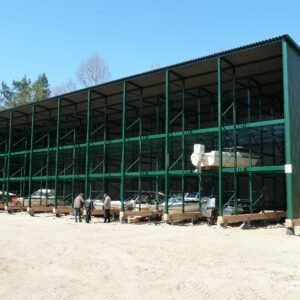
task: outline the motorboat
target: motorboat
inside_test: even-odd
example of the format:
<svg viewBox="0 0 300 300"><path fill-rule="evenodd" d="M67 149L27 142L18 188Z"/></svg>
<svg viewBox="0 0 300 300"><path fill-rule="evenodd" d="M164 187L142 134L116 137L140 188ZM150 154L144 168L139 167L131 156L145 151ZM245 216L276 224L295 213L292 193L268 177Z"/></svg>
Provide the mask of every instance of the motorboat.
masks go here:
<svg viewBox="0 0 300 300"><path fill-rule="evenodd" d="M201 212L204 217L208 217L210 216L210 212L211 210L216 208L216 198L206 193L201 192L201 201L199 201L200 193L198 192L189 192L184 194L184 211L187 212L198 212L201 204ZM182 198L182 194L173 194L168 200L168 210L170 213L175 212L181 212L182 210L183 203ZM162 203L162 208L164 208L166 203Z"/></svg>
<svg viewBox="0 0 300 300"><path fill-rule="evenodd" d="M244 147L238 146L235 152L233 147L228 148L224 148L224 151L222 151L222 167L227 168L234 168L235 166L238 168L245 168L251 166L255 166L260 161L257 155L250 154ZM191 161L194 166L198 169L219 167L219 151L215 151L205 152L205 146L201 144L194 144L194 151L191 156Z"/></svg>
<svg viewBox="0 0 300 300"><path fill-rule="evenodd" d="M39 189L35 191L31 194L31 206L54 206L55 202L55 193L56 195L55 189L46 189L42 188L44 189ZM28 197L24 198L19 196L18 200L24 203L25 206L27 206L29 201ZM62 199L63 198L59 196L58 195L57 200L58 205L62 205L67 203L63 203Z"/></svg>
<svg viewBox="0 0 300 300"><path fill-rule="evenodd" d="M137 194L128 202L132 203L133 209L133 210L146 209L150 209L155 210L156 208L156 192L154 191L143 191L139 194ZM161 192L158 192L157 194L158 200L157 198L158 204L159 208L160 207L164 200L165 196L165 194Z"/></svg>

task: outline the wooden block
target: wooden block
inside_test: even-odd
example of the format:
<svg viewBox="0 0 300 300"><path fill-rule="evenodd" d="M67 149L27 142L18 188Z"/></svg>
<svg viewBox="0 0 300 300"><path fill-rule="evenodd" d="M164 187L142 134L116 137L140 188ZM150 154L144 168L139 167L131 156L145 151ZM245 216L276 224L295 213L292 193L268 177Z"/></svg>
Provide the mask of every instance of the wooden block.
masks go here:
<svg viewBox="0 0 300 300"><path fill-rule="evenodd" d="M279 218L282 218L286 216L286 212L282 211L274 211L270 212L263 212L250 214L246 214L219 216L218 219L217 224L235 223L242 222L258 220L267 220Z"/></svg>
<svg viewBox="0 0 300 300"><path fill-rule="evenodd" d="M132 217L128 217L127 220L128 224L135 224L140 222L140 218Z"/></svg>
<svg viewBox="0 0 300 300"><path fill-rule="evenodd" d="M5 209L4 205L0 204L0 210L4 210Z"/></svg>
<svg viewBox="0 0 300 300"><path fill-rule="evenodd" d="M296 226L300 226L300 218L296 219L286 219L285 222L285 226L288 228L292 228Z"/></svg>

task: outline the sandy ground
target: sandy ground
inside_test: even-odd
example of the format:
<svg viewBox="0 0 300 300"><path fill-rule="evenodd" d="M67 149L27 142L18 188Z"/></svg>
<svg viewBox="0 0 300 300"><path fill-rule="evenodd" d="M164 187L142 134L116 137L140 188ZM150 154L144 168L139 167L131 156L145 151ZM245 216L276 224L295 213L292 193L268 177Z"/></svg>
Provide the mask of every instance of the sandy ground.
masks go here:
<svg viewBox="0 0 300 300"><path fill-rule="evenodd" d="M221 229L204 225L194 225L178 226L146 224L140 225L132 225L113 223L104 225L102 219L93 219L92 224L75 223L71 216L56 218L51 215L38 215L31 217L25 213L11 215L1 212L0 217L0 299L177 299L300 299L300 236L285 236L285 229L280 225L250 230L242 230L238 228Z"/></svg>

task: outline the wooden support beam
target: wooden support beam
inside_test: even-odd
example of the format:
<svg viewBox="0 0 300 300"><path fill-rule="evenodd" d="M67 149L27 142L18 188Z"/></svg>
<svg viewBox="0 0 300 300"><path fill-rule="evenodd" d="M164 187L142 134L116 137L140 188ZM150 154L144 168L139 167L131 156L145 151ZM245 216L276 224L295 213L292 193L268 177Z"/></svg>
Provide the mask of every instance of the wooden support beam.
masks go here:
<svg viewBox="0 0 300 300"><path fill-rule="evenodd" d="M53 213L56 214L70 214L72 213L74 209L71 207L58 207L56 208L57 209L53 208Z"/></svg>
<svg viewBox="0 0 300 300"><path fill-rule="evenodd" d="M159 214L158 212L150 210L143 210L139 211L125 211L124 216L125 217L131 217L131 218L136 216L143 217L151 217Z"/></svg>
<svg viewBox="0 0 300 300"><path fill-rule="evenodd" d="M5 210L11 213L12 212L16 212L27 211L27 206L7 206L9 207L5 207Z"/></svg>
<svg viewBox="0 0 300 300"><path fill-rule="evenodd" d="M32 212L37 213L52 213L53 211L53 207L36 206L32 206L31 209Z"/></svg>
<svg viewBox="0 0 300 300"><path fill-rule="evenodd" d="M279 218L285 218L286 216L286 212L284 211L273 211L271 212L264 212L249 214L230 215L220 216L218 217L217 224L223 224L234 223L251 221L258 220L267 220Z"/></svg>
<svg viewBox="0 0 300 300"><path fill-rule="evenodd" d="M103 216L104 214L104 210L96 210L94 209L91 214L93 216ZM116 214L117 211L115 209L111 209L110 211L110 215L112 216Z"/></svg>
<svg viewBox="0 0 300 300"><path fill-rule="evenodd" d="M185 212L183 213L171 213L166 215L165 213L164 218L164 220L167 221L172 221L176 222L177 221L183 221L197 219L201 218L202 216L201 212Z"/></svg>

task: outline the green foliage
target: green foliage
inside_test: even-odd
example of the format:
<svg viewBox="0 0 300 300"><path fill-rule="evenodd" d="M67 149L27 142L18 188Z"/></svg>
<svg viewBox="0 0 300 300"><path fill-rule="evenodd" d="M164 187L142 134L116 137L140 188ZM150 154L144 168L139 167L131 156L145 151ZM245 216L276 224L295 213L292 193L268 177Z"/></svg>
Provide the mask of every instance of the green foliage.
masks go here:
<svg viewBox="0 0 300 300"><path fill-rule="evenodd" d="M26 77L28 76L24 75L24 77L19 81L13 80L12 85L12 86L14 93L13 92L12 106L16 106L25 104L31 102L32 93L31 80Z"/></svg>
<svg viewBox="0 0 300 300"><path fill-rule="evenodd" d="M11 103L13 95L13 92L9 86L3 81L1 83L0 97L0 101L1 105L2 106L4 107L9 105L9 103Z"/></svg>
<svg viewBox="0 0 300 300"><path fill-rule="evenodd" d="M3 80L1 84L0 97L0 105L8 108L26 104L32 102L40 101L45 99L49 97L51 93L48 79L45 73L39 75L37 80L33 82L25 75L21 80L13 80L12 87L8 86Z"/></svg>
<svg viewBox="0 0 300 300"><path fill-rule="evenodd" d="M39 75L37 80L32 84L33 94L33 101L41 101L41 100L49 98L51 93L48 79L45 73L43 73Z"/></svg>

